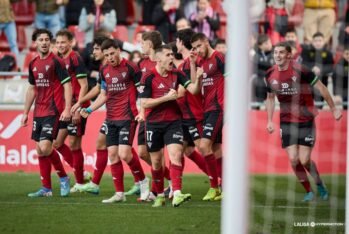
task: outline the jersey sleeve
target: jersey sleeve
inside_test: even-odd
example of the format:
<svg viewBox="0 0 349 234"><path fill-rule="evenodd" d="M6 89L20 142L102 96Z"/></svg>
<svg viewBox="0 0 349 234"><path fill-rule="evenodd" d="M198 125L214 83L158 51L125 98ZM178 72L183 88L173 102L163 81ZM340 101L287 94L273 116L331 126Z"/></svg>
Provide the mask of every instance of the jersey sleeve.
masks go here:
<svg viewBox="0 0 349 234"><path fill-rule="evenodd" d="M142 73L138 66L130 62L128 65L129 65L130 74L133 80L136 87L140 86L141 79L142 77Z"/></svg>
<svg viewBox="0 0 349 234"><path fill-rule="evenodd" d="M225 58L223 54L219 53L218 53L217 57L216 55L217 67L222 74L224 75L225 73Z"/></svg>
<svg viewBox="0 0 349 234"><path fill-rule="evenodd" d="M188 78L189 80L190 78L190 72L191 74L190 69L190 62L186 61L187 62L184 62L182 69L182 70Z"/></svg>
<svg viewBox="0 0 349 234"><path fill-rule="evenodd" d="M107 87L105 78L103 74L103 70L105 69L101 69L99 73L99 77L98 82L101 88L102 89L106 91L107 91Z"/></svg>
<svg viewBox="0 0 349 234"><path fill-rule="evenodd" d="M304 67L302 67L301 70L301 79L303 80L312 86L316 83L319 79L315 74L308 69Z"/></svg>
<svg viewBox="0 0 349 234"><path fill-rule="evenodd" d="M187 77L185 73L181 71L178 71L177 74L178 81L184 88L188 88L187 87L191 82L191 80Z"/></svg>
<svg viewBox="0 0 349 234"><path fill-rule="evenodd" d="M266 86L266 89L268 93L272 93L273 91L270 85L269 81L269 77L272 72L272 69L269 69L266 73L265 77L264 78L264 82ZM256 79L258 79L257 76Z"/></svg>
<svg viewBox="0 0 349 234"><path fill-rule="evenodd" d="M140 99L141 98L151 98L152 96L152 76L148 74L147 75L142 77L142 81L138 89Z"/></svg>
<svg viewBox="0 0 349 234"><path fill-rule="evenodd" d="M77 80L78 79L88 78L87 77L87 70L85 65L83 61L80 56L77 55L73 62L74 64L75 72Z"/></svg>
<svg viewBox="0 0 349 234"><path fill-rule="evenodd" d="M31 85L35 85L35 79L32 69L32 61L29 65L29 74L28 81Z"/></svg>
<svg viewBox="0 0 349 234"><path fill-rule="evenodd" d="M55 65L55 72L59 80L60 80L61 84L66 84L64 83L70 82L71 79L69 75L67 70L66 69L63 61L62 60L54 59Z"/></svg>

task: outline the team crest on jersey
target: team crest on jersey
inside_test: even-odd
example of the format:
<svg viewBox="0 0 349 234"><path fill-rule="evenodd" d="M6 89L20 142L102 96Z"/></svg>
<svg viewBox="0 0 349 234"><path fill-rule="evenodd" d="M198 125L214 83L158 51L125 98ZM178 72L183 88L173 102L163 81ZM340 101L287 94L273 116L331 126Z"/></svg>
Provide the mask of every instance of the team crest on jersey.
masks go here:
<svg viewBox="0 0 349 234"><path fill-rule="evenodd" d="M278 81L277 80L273 80L272 83L272 85L277 85L278 83Z"/></svg>
<svg viewBox="0 0 349 234"><path fill-rule="evenodd" d="M109 73L107 73L106 76L106 78L110 77Z"/></svg>
<svg viewBox="0 0 349 234"><path fill-rule="evenodd" d="M144 91L144 86L140 86L138 87L137 88L137 89L139 93L143 93Z"/></svg>
<svg viewBox="0 0 349 234"><path fill-rule="evenodd" d="M213 64L209 64L209 70L212 68Z"/></svg>
<svg viewBox="0 0 349 234"><path fill-rule="evenodd" d="M51 67L48 65L45 66L46 71L49 71L47 70Z"/></svg>
<svg viewBox="0 0 349 234"><path fill-rule="evenodd" d="M203 75L202 75L204 79L207 78L207 73L203 73Z"/></svg>
<svg viewBox="0 0 349 234"><path fill-rule="evenodd" d="M113 77L112 79L112 83L117 83L118 82L118 78L117 77Z"/></svg>
<svg viewBox="0 0 349 234"><path fill-rule="evenodd" d="M68 71L69 67L69 64L66 64L66 68Z"/></svg>
<svg viewBox="0 0 349 234"><path fill-rule="evenodd" d="M126 72L122 72L123 79L124 78L125 78L127 73Z"/></svg>
<svg viewBox="0 0 349 234"><path fill-rule="evenodd" d="M145 67L140 71L145 72L146 72L146 68Z"/></svg>
<svg viewBox="0 0 349 234"><path fill-rule="evenodd" d="M291 78L295 83L297 79L297 78L298 77L294 76Z"/></svg>
<svg viewBox="0 0 349 234"><path fill-rule="evenodd" d="M37 71L37 69L38 68L34 67L33 71Z"/></svg>

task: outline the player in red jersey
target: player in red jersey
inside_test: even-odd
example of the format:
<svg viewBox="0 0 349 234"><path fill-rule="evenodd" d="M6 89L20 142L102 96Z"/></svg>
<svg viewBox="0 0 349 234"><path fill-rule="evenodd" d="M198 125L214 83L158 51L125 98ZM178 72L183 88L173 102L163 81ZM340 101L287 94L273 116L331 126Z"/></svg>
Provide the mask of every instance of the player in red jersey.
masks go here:
<svg viewBox="0 0 349 234"><path fill-rule="evenodd" d="M150 31L142 33L142 52L146 57L142 58L138 65L143 74L153 69L156 65L155 50L162 45L162 37L159 31ZM138 116L136 118L139 123L138 134L138 153L141 158L151 167L151 161L150 156L147 150L145 136L145 124L144 122L146 113L144 109L140 106L140 111ZM172 187L169 170L165 164L165 160L164 158L163 165L165 176L169 183L169 187L165 191L171 199L172 195L173 197ZM152 192L148 200L155 200L155 185L152 180ZM133 188L126 194L132 194Z"/></svg>
<svg viewBox="0 0 349 234"><path fill-rule="evenodd" d="M205 158L206 166L210 181L210 188L202 200L208 201L219 200L222 198L218 183L218 177L221 177L222 171L222 135L223 121L224 77L225 62L224 55L212 49L206 36L201 33L196 33L191 39L191 43L193 48L193 52L197 53L201 60L199 65L203 69L202 88L204 116L203 128L203 132L201 137L199 150Z"/></svg>
<svg viewBox="0 0 349 234"><path fill-rule="evenodd" d="M327 200L329 195L327 190L318 172L315 162L311 160L311 155L312 149L315 143L316 135L315 118L318 112L314 104L314 99L312 89L313 86L319 91L328 104L335 120L339 120L342 116L341 111L336 108L332 99L327 89L319 79L309 70L296 63L292 62L292 50L290 45L284 41L275 46L273 56L274 56L275 64L272 68L268 70L265 78L268 89L268 95L266 104L268 115L267 131L271 134L274 130L274 125L272 121L275 103L275 97L276 95L280 103L280 130L282 142L282 146L286 151L293 169L297 177L307 192L302 201L311 201L315 198L308 179L306 171L312 176L315 181L321 199Z"/></svg>
<svg viewBox="0 0 349 234"><path fill-rule="evenodd" d="M177 99L177 89L180 84L190 92L194 94L199 93L200 89L200 82L199 78L193 79L195 83L192 83L183 72L173 68L174 64L173 62L174 58L172 49L169 45L164 45L155 50L157 64L153 70L144 74L142 78L142 85L139 90L141 99L141 105L147 110L146 121L146 139L148 150L150 154L152 163L152 176L156 186L157 197L152 207L158 207L163 206L165 202L164 191L164 172L162 168L163 156L163 149L166 144L170 160L170 171L174 196L171 204L175 207L180 205L184 202L191 199L191 194L181 194L183 169L182 162L183 140L183 134L181 122L181 112L175 100ZM197 76L200 76L200 72L198 72Z"/></svg>
<svg viewBox="0 0 349 234"><path fill-rule="evenodd" d="M145 201L149 195L149 182L145 175L140 163L132 153L132 144L134 135L136 128L136 123L135 118L138 113L136 105L137 91L136 86L138 86L141 78L141 72L136 65L120 57L120 48L114 40L108 39L103 42L101 49L108 62L109 63L100 70L101 86L102 90L95 102L90 107L81 109L81 112L85 118L91 113L106 103L107 114L106 123L106 140L108 152L108 156L111 163L111 169L116 193L111 198L101 201L104 203L120 202L125 201L123 178L124 173L121 160L125 161L129 166L131 170L136 177L140 184L141 195L140 198Z"/></svg>
<svg viewBox="0 0 349 234"><path fill-rule="evenodd" d="M195 147L199 148L200 144L200 140L202 133L203 109L203 98L201 94L193 95L189 92L186 92L184 88L181 85L179 91L179 96L184 96L176 100L181 110L182 114L182 119L184 139L184 154L196 164L203 172L207 174L207 170L205 161L203 156L195 150ZM191 76L190 72L195 70L195 60L191 63L190 58L191 50L192 48L191 43L191 39L195 32L191 29L184 29L177 32L176 46L178 53L182 54L184 60L182 64L179 65L178 69L182 70L189 78ZM191 64L193 64L193 69L191 69Z"/></svg>
<svg viewBox="0 0 349 234"><path fill-rule="evenodd" d="M74 112L71 122L60 122L60 129L57 138L54 143L54 147L60 152L65 160L74 170L76 184L72 187L70 192L79 192L84 182L84 156L81 148L82 140L82 136L84 135L86 126L86 119L80 116L79 112ZM71 78L73 93L72 105L76 103L86 94L88 89L87 76L87 72L84 64L78 53L72 50L73 34L67 30L64 29L57 32L56 37L56 45L59 55L65 63L65 66ZM69 135L69 148L63 143ZM84 107L89 106L90 102L86 101L80 105Z"/></svg>
<svg viewBox="0 0 349 234"><path fill-rule="evenodd" d="M27 126L28 114L33 103L35 100L34 116L32 134L32 138L36 143L36 149L38 157L41 178L43 187L36 192L27 194L30 197L35 197L52 196L51 181L51 162L58 172L61 184L61 196L68 196L70 188L69 180L63 166L58 154L53 148L52 141L57 137L59 121L70 121L71 117L70 111L72 96L72 91L69 74L65 68L64 62L57 56L50 52L50 42L52 39L52 33L45 29L36 29L32 35L32 39L37 46L38 56L33 59L29 65L29 76L28 80L30 84L27 91L23 116L21 122L22 126Z"/></svg>

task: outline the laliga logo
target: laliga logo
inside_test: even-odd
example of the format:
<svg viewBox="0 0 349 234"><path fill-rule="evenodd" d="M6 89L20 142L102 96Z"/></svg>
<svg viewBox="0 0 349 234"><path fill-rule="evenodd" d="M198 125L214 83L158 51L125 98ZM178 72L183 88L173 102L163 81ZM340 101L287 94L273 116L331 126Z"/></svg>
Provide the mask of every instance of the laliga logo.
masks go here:
<svg viewBox="0 0 349 234"><path fill-rule="evenodd" d="M7 139L11 138L20 128L21 126L21 121L23 114L20 114L1 132L0 133L0 138ZM0 132L4 127L3 125L0 121Z"/></svg>

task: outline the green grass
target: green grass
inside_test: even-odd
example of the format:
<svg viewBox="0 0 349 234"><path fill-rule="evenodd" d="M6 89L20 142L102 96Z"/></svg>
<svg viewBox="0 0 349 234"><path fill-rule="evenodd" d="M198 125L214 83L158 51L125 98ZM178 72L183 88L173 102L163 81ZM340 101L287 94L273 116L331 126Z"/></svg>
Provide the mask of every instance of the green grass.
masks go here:
<svg viewBox="0 0 349 234"><path fill-rule="evenodd" d="M142 234L151 233L165 234L170 233L220 233L220 204L216 202L202 202L201 198L207 192L208 180L203 176L185 175L183 191L192 193L194 199L178 208L171 207L168 201L166 207L156 209L152 208L150 203L137 204L135 196L129 197L126 203L106 205L101 203L102 199L110 197L113 193L112 180L108 174L103 178L101 186L102 190L99 196L87 194L74 194L67 198L59 198L58 179L53 174L54 197L31 199L26 197L27 192L32 192L39 187L39 179L37 174L16 173L10 174L0 173L0 233L122 233L138 233ZM345 176L332 175L323 177L331 194L331 198L328 202L318 201L307 204L301 202L304 194L303 190L293 176L251 176L250 186L251 200L249 230L250 234L313 233L317 234L336 233L344 233L344 226L322 227L297 227L295 223L315 222L320 223L344 223L345 203ZM125 186L129 188L132 184L131 177L126 176Z"/></svg>
<svg viewBox="0 0 349 234"><path fill-rule="evenodd" d="M171 203L167 201L166 207L156 209L151 207L151 203L138 203L135 196L128 198L127 202L119 204L102 204L101 200L114 194L111 177L107 175L103 176L100 195L82 194L74 194L66 198L59 197L59 188L58 179L53 175L54 196L49 198L26 198L27 193L37 190L40 184L38 174L16 173L14 174L0 174L1 191L0 196L0 233L86 233L138 233L142 234L151 233L157 233L161 234L168 233L219 233L220 227L220 204L216 202L204 202L200 201L207 191L209 181L202 176L184 176L184 192L191 192L193 196L192 200L177 208L171 207ZM125 188L132 185L132 177L126 176Z"/></svg>

